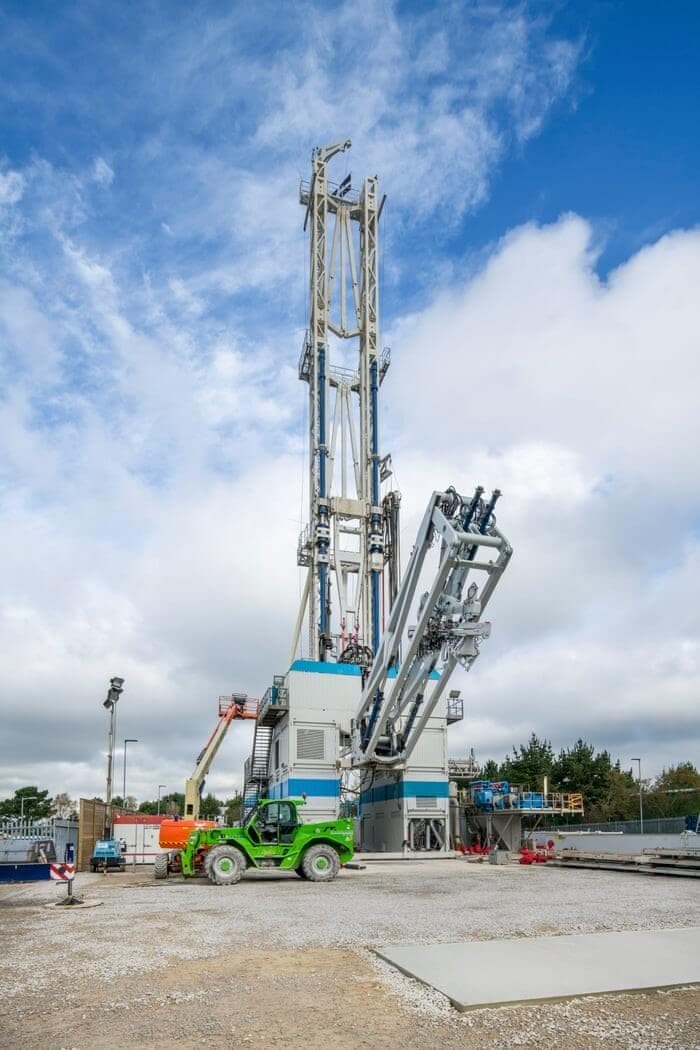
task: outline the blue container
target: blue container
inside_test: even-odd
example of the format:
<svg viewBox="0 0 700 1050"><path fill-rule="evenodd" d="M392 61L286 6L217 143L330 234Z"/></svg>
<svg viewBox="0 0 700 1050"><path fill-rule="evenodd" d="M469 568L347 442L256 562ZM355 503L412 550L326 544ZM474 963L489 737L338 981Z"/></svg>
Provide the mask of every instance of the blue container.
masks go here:
<svg viewBox="0 0 700 1050"><path fill-rule="evenodd" d="M38 881L47 880L50 878L49 869L49 864L45 863L22 863L18 864L0 864L0 883L8 883Z"/></svg>
<svg viewBox="0 0 700 1050"><path fill-rule="evenodd" d="M472 797L475 805L480 808L490 810L493 808L493 792L489 789L480 789L472 793Z"/></svg>

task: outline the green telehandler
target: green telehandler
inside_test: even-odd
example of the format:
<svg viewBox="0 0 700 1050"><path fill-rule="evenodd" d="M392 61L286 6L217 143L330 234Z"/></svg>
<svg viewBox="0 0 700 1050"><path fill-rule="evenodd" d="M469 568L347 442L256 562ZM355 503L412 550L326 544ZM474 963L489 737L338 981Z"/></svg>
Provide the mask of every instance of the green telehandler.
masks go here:
<svg viewBox="0 0 700 1050"><path fill-rule="evenodd" d="M189 877L204 874L216 885L232 885L239 882L246 868L293 870L301 878L316 882L328 882L335 878L341 865L351 860L354 852L354 825L351 818L301 823L298 808L306 802L302 799L265 800L259 801L249 816L240 827L194 827L189 833L183 849L156 856L155 876L158 880L174 873Z"/></svg>

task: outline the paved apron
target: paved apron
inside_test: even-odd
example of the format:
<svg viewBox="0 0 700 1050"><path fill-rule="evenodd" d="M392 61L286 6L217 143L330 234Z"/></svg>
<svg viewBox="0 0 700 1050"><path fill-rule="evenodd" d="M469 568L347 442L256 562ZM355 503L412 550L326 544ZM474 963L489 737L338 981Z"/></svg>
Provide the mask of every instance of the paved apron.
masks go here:
<svg viewBox="0 0 700 1050"><path fill-rule="evenodd" d="M664 930L619 932L409 946L391 945L376 950L378 955L406 974L435 988L449 998L458 1010L517 1003L545 1001L616 992L646 990L700 982L700 927Z"/></svg>

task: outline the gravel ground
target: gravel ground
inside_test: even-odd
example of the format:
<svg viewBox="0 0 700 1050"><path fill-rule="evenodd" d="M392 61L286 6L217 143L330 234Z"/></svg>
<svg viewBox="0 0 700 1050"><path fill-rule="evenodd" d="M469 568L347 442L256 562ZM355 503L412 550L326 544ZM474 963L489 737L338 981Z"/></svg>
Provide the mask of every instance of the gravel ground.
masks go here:
<svg viewBox="0 0 700 1050"><path fill-rule="evenodd" d="M691 880L517 866L499 867L448 860L373 864L363 871L343 871L335 882L321 887L278 872L253 873L234 888L215 887L204 881L155 883L148 872L79 877L77 888L85 897L104 901L100 907L68 913L42 906L66 892L49 884L0 888L0 939L4 949L0 967L3 1048L112 1047L122 1023L131 1047L232 1046L250 1042L276 1047L269 1026L280 1032L280 1046L464 1047L549 1046L584 1050L595 1044L636 1049L700 1047L700 991L695 990L599 998L559 1004L457 1015L442 996L397 973L367 950L374 945L697 925L698 884ZM335 1024L332 1038L319 1041L301 1025L299 1009L305 1001L319 1024ZM231 1024L230 988L236 986L236 1017L243 1013L249 1025ZM285 1004L295 1004L294 1019L284 1031Z"/></svg>

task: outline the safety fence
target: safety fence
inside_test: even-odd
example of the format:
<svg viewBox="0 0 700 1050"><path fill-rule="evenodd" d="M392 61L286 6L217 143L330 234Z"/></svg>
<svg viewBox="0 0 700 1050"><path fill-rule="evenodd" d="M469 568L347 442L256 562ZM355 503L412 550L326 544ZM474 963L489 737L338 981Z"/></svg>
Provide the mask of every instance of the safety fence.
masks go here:
<svg viewBox="0 0 700 1050"><path fill-rule="evenodd" d="M670 818L644 818L641 825L639 820L615 821L592 823L561 824L556 828L561 831L592 832L609 832L632 834L674 834L681 833L687 830L696 830L695 826L688 829L686 817L672 817ZM694 817L691 822L697 823Z"/></svg>
<svg viewBox="0 0 700 1050"><path fill-rule="evenodd" d="M69 842L76 846L78 839L79 822L56 817L38 820L20 819L7 819L0 821L0 840L16 839L37 840L51 840L54 844L56 857L63 858L66 846Z"/></svg>

